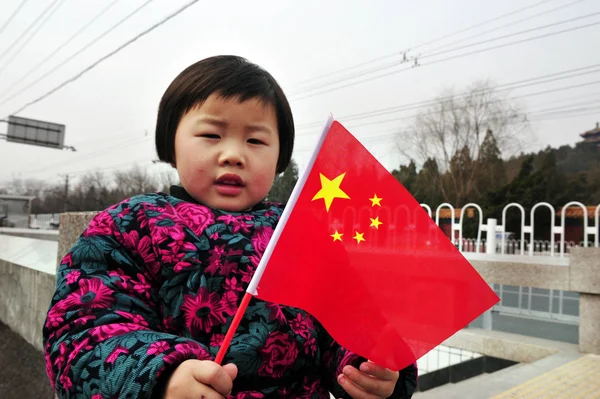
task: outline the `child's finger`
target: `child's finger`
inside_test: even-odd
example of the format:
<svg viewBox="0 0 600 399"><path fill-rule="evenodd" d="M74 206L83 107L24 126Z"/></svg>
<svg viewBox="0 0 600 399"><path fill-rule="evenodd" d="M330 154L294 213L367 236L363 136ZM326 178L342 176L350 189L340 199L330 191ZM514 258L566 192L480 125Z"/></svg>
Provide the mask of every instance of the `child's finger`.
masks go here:
<svg viewBox="0 0 600 399"><path fill-rule="evenodd" d="M397 381L399 373L388 369L371 362L363 362L360 366L360 370L365 373L383 380L390 381Z"/></svg>
<svg viewBox="0 0 600 399"><path fill-rule="evenodd" d="M199 382L209 386L222 395L228 395L232 390L233 384L231 376L219 365L211 361L199 361L198 363L199 367L194 367L193 372L194 379L195 379Z"/></svg>
<svg viewBox="0 0 600 399"><path fill-rule="evenodd" d="M377 378L360 371L350 365L343 368L343 374L355 385L366 393L373 395L376 397L389 397L393 391L393 385L391 381Z"/></svg>
<svg viewBox="0 0 600 399"><path fill-rule="evenodd" d="M380 397L366 391L354 383L350 378L345 375L339 375L338 378L338 382L343 389L354 399L376 399Z"/></svg>

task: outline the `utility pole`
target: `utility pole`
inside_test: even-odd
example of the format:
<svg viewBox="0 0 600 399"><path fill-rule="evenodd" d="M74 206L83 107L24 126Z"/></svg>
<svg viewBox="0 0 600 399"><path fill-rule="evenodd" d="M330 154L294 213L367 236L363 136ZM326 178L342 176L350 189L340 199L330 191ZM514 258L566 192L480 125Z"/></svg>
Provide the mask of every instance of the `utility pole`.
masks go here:
<svg viewBox="0 0 600 399"><path fill-rule="evenodd" d="M67 174L63 176L65 176L65 188L64 193L63 208L63 212L66 212L67 210L68 199L69 191L69 175Z"/></svg>

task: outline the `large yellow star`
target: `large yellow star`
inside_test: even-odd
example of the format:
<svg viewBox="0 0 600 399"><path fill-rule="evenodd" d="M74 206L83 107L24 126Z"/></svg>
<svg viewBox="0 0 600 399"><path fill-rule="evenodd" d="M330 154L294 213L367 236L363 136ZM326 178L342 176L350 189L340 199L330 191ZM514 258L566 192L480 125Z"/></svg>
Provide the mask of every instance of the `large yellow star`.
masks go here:
<svg viewBox="0 0 600 399"><path fill-rule="evenodd" d="M370 200L372 203L373 208L375 205L376 207L376 205L381 207L380 201L381 203L382 198L378 198L376 194L375 193L373 198L370 198Z"/></svg>
<svg viewBox="0 0 600 399"><path fill-rule="evenodd" d="M377 229L379 228L379 224L380 225L383 223L379 221L379 217L374 218L376 219L370 218L371 222L370 228L371 227L375 227Z"/></svg>
<svg viewBox="0 0 600 399"><path fill-rule="evenodd" d="M340 240L338 241L342 241L342 239L343 233L340 233L336 230L334 234L333 234L330 236L334 238L333 239L334 242Z"/></svg>
<svg viewBox="0 0 600 399"><path fill-rule="evenodd" d="M365 241L364 237L364 233L362 233L356 232L355 236L352 238L358 241L356 242L359 243L362 241Z"/></svg>
<svg viewBox="0 0 600 399"><path fill-rule="evenodd" d="M321 190L313 197L312 201L319 199L324 199L327 211L329 211L330 207L332 203L335 198L350 199L350 198L345 192L340 189L340 186L344 177L345 177L345 172L332 180L330 180L322 174L320 174L321 186Z"/></svg>

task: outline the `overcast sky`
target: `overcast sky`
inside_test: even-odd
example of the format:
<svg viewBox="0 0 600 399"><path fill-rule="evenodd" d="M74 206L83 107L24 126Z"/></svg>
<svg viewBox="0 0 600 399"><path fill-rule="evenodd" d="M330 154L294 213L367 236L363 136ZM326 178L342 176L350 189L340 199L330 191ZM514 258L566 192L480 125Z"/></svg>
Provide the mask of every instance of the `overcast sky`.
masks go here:
<svg viewBox="0 0 600 399"><path fill-rule="evenodd" d="M19 116L66 124L65 144L77 147L77 152L62 151L0 141L0 182L17 177L59 181L61 174L81 175L86 169L119 167L135 161L149 168L154 157L153 138L157 105L168 84L183 68L200 59L217 54L239 54L271 71L290 97L298 131L295 159L303 166L322 123L331 111L390 169L402 162L391 134L411 121L397 119L414 114L414 110L345 122L343 116L432 99L447 87L462 89L475 80L490 79L500 85L600 63L600 24L539 39L445 60L454 56L533 37L600 22L600 3L596 0L521 0L487 1L476 0L300 1L200 1L55 93L19 112ZM2 119L51 90L189 2L185 0L28 0L0 35L0 115ZM523 98L520 103L531 119L532 149L576 143L581 132L592 129L600 118L600 96L597 83L599 70L579 76L511 91L516 96L579 84L579 88ZM24 0L1 0L0 5L0 29L19 6ZM325 93L313 87L357 73L363 75L337 84L345 87ZM144 7L103 38L73 58L77 52L146 2ZM508 37L428 58L424 55L502 36ZM114 1L109 10L59 51L54 51ZM19 43L13 44L48 6L45 24L32 27ZM402 52L409 47L408 58L420 55L418 68L402 62ZM529 6L529 8L458 34L453 33ZM577 114L552 112L536 118L534 112L551 108L560 111L578 109ZM517 35L513 33L570 19L575 20ZM24 91L26 87L72 56L68 62ZM39 69L22 79L27 72L53 54ZM387 76L349 85L382 74ZM6 132L6 124L0 124L0 133ZM387 56L374 63L362 63ZM380 72L364 73L382 67ZM314 78L333 72L320 80Z"/></svg>

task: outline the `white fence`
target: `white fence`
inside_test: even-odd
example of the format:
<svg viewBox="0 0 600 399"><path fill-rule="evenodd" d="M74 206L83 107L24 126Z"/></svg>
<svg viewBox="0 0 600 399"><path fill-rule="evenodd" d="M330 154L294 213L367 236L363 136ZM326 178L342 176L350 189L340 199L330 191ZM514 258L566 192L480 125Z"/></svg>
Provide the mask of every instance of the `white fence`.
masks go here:
<svg viewBox="0 0 600 399"><path fill-rule="evenodd" d="M511 254L521 254L521 246L524 246L524 254L537 255L544 255L549 256L553 254L560 254L560 242L553 243L549 240L533 240L533 244L530 240L526 240L523 244L520 239L506 239L504 245L504 249L501 248L501 242L496 239L496 253ZM479 252L483 253L487 252L487 240L484 238L480 240L480 249L477 248L477 240L470 238L462 238L462 252ZM589 240L587 244L582 241L577 242L571 241L565 241L563 251L567 255L572 247L593 247L594 243ZM459 241L455 238L454 242L457 246ZM533 245L533 251L531 251L530 245Z"/></svg>
<svg viewBox="0 0 600 399"><path fill-rule="evenodd" d="M30 215L29 228L45 230L56 230L58 227L60 219L60 214L56 213L57 214L42 214Z"/></svg>
<svg viewBox="0 0 600 399"><path fill-rule="evenodd" d="M530 224L526 224L526 212L523 206L517 203L508 204L503 210L501 224L495 219L487 219L486 225L483 223L484 219L483 211L478 204L470 203L460 209L459 223L456 222L456 212L454 207L447 203L442 204L435 210L435 218L430 207L425 204L420 204L435 221L438 226L440 225L440 212L447 207L451 213L451 229L453 241L460 251L467 252L475 252L493 254L498 253L503 254L564 256L568 253L570 248L577 246L590 247L600 247L600 204L596 206L593 214L588 214L588 208L581 203L573 201L564 205L560 212L561 225L556 225L557 212L551 204L544 202L539 203L532 207L529 213ZM566 224L566 211L572 207L581 208L583 216L583 239L577 243L565 240ZM534 239L535 228L534 224L536 212L541 206L550 210L550 240L542 241ZM520 238L514 239L506 239L506 225L507 213L511 208L515 208L520 212L521 228ZM477 238L463 238L463 224L465 213L469 208L474 208L478 213ZM482 232L487 232L487 239L481 239ZM590 225L589 219L594 219ZM495 236L500 234L500 240Z"/></svg>

